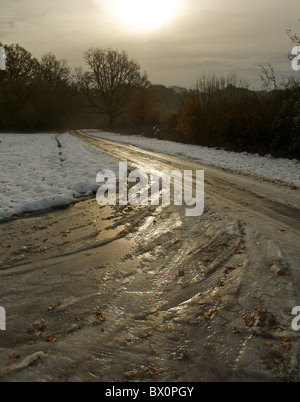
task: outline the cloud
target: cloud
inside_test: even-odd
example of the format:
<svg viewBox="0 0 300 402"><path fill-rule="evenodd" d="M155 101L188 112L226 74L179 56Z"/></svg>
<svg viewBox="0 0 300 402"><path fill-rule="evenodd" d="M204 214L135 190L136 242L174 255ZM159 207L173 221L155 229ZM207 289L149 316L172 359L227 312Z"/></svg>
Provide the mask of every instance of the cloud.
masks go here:
<svg viewBox="0 0 300 402"><path fill-rule="evenodd" d="M27 0L24 7L25 0L1 0L0 30L1 41L5 43L19 43L38 57L49 51L68 60L70 66L83 65L83 52L91 47L112 47L120 50L125 49L131 57L137 60L148 73L150 80L155 83L183 85L189 86L200 72L212 70L225 72L236 71L250 78L252 82L258 83L259 65L270 63L282 74L293 74L287 55L292 46L285 32L289 28L298 33L300 28L298 20L300 16L298 0L242 0L182 0L183 7L180 15L169 24L154 32L142 33L127 29L109 13L105 4L108 0Z"/></svg>

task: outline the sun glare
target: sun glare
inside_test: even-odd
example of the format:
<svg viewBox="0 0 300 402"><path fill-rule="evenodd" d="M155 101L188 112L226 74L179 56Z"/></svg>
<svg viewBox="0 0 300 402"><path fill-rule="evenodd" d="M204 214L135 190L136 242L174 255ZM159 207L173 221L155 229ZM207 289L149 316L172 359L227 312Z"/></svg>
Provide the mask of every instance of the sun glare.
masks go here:
<svg viewBox="0 0 300 402"><path fill-rule="evenodd" d="M179 0L109 0L110 6L114 15L122 22L131 28L142 31L150 31L161 27L174 18L179 13Z"/></svg>

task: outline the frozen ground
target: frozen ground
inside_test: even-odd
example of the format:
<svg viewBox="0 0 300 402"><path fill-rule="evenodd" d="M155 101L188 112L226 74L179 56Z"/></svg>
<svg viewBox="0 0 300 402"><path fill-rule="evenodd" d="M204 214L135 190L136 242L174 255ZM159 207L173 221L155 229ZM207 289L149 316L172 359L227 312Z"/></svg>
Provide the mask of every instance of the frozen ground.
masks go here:
<svg viewBox="0 0 300 402"><path fill-rule="evenodd" d="M68 205L77 197L97 190L96 176L98 171L104 168L114 170L118 163L112 158L90 147L71 135L67 134L0 134L0 219L7 218L15 214L63 205Z"/></svg>
<svg viewBox="0 0 300 402"><path fill-rule="evenodd" d="M206 165L219 167L244 174L248 175L255 176L269 180L275 180L300 188L300 162L295 160L276 158L269 156L263 157L246 153L229 152L221 149L217 149L200 146L183 144L169 141L161 140L134 135L123 135L92 130L84 130L94 136L108 139L114 141L132 144L142 148L156 152L161 152L176 156L188 157L196 161Z"/></svg>
<svg viewBox="0 0 300 402"><path fill-rule="evenodd" d="M94 197L79 200L68 208L51 210L47 213L27 215L0 224L0 280L1 284L0 305L6 309L6 331L0 331L0 381L94 381L101 382L156 381L264 381L299 382L300 342L299 332L292 328L293 308L299 305L300 262L299 247L299 218L300 192L277 183L267 182L205 166L205 209L202 215L192 219L185 215L185 206L99 206ZM106 162L101 156L104 151L114 159L108 159L105 168L114 167L109 161L123 160L143 171L200 169L201 165L190 159L161 154L87 135L81 132L74 132L75 140L67 136L60 136L62 147L58 148L54 137L39 141L53 145L52 153L46 152L56 174L53 152L58 160L63 148L70 161L69 181L59 180L67 187L72 185L75 191L82 178L89 173L93 186L95 178L90 156L94 151L74 141L79 140L95 148L96 161ZM40 173L47 162L41 157L44 150L40 144L34 168ZM21 162L30 166L31 156ZM20 153L15 146L9 154Z"/></svg>
<svg viewBox="0 0 300 402"><path fill-rule="evenodd" d="M0 305L6 309L6 331L0 331L0 381L113 381L117 382L134 381L276 381L299 382L300 342L299 332L292 328L293 308L300 305L299 294L300 272L299 237L300 193L289 187L205 166L205 209L202 215L192 219L185 215L185 206L99 206L94 197L83 199L67 208L51 210L46 213L28 215L2 222L0 226L0 272L1 292ZM96 171L102 167L114 169L117 160L125 161L143 171L200 169L202 165L187 158L178 158L73 131L74 140L68 136L60 136L62 147L58 148L55 136L34 147L36 155L26 158L16 146L6 149L10 156L22 155L22 161L32 181L33 173L29 168L33 157L40 182L46 186L55 183L48 178L41 181L42 167L48 163L54 166L52 175L65 172L68 180L56 179L76 192L83 177L94 185ZM53 162L63 156L62 170ZM4 165L4 170L10 178L9 166ZM70 162L69 170L65 170L67 158ZM103 153L115 159L102 158Z"/></svg>

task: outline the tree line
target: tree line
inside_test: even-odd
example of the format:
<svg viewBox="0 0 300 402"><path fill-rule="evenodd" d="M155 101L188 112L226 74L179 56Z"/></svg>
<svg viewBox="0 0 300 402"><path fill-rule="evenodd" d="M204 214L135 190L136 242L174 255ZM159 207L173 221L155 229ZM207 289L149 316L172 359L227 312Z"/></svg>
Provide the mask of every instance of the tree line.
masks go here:
<svg viewBox="0 0 300 402"><path fill-rule="evenodd" d="M48 53L37 59L27 50L18 44L4 45L0 44L4 47L6 56L5 70L0 70L0 131L32 131L63 130L82 128L94 128L136 134L140 134L187 143L224 148L228 150L300 159L300 82L294 78L285 78L279 82L271 65L261 67L262 88L258 91L250 90L247 81L234 74L222 75L204 73L197 78L192 89L151 84L146 72L142 71L139 63L131 59L125 51L120 52L116 50L92 48L86 51L83 56L86 69L80 68L71 69L66 60L57 58L54 54Z"/></svg>
<svg viewBox="0 0 300 402"><path fill-rule="evenodd" d="M177 123L177 128L184 136L187 142L213 147L220 147L232 151L256 153L263 155L270 154L276 157L284 157L300 159L300 82L291 77L279 83L275 78L274 72L271 66L262 67L263 90L257 91L250 90L243 82L237 84L236 77L230 77L202 76L196 83L195 88L178 116Z"/></svg>

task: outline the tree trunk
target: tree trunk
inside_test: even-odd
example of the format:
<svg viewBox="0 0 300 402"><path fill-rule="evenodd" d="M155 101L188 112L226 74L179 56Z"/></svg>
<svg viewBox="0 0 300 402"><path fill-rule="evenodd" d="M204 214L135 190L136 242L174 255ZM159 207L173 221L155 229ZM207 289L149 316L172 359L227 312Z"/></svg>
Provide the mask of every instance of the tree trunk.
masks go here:
<svg viewBox="0 0 300 402"><path fill-rule="evenodd" d="M115 123L116 117L114 113L110 113L112 114L109 114L109 129L113 129L115 125Z"/></svg>

